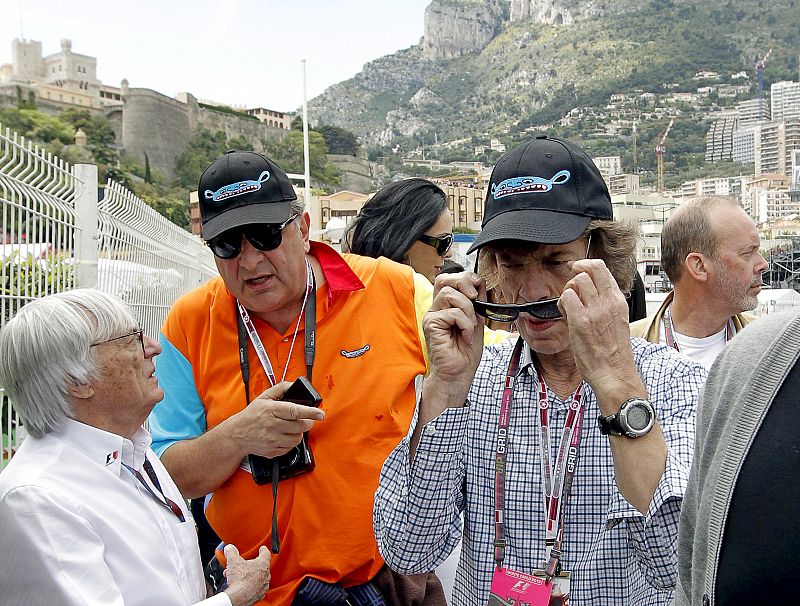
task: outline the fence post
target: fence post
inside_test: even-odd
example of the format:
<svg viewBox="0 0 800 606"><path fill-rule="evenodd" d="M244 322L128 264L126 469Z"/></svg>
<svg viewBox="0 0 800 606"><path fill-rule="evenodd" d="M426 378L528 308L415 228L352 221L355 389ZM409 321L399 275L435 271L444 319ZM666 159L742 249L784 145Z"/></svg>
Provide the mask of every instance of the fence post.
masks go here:
<svg viewBox="0 0 800 606"><path fill-rule="evenodd" d="M75 243L75 288L96 288L98 284L98 188L97 184L98 170L96 165L88 164L75 164L73 168L73 174L76 180L75 213L75 226L76 230Z"/></svg>

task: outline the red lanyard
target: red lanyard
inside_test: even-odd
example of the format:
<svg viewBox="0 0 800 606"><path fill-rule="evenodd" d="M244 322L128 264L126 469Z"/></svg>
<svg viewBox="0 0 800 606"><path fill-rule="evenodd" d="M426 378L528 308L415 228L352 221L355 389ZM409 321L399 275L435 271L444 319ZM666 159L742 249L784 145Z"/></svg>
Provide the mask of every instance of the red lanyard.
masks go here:
<svg viewBox="0 0 800 606"><path fill-rule="evenodd" d="M272 387L279 381L276 377L272 364L254 325L248 313L242 304L237 300L238 311L247 333ZM315 291L314 287L313 274L308 260L306 260L307 278L307 285L304 297L292 339L286 363L280 381L285 379L301 321L310 295Z"/></svg>
<svg viewBox="0 0 800 606"><path fill-rule="evenodd" d="M674 329L671 316L670 307L669 305L664 311L662 319L664 325L666 344L680 353L680 347L674 335ZM732 319L729 318L726 324L726 342L728 342L732 339L736 332Z"/></svg>
<svg viewBox="0 0 800 606"><path fill-rule="evenodd" d="M582 422L584 382L582 382L569 399L570 407L560 441L554 467L550 465L549 402L545 380L537 373L537 378L540 386L538 404L541 438L540 458L545 509L545 535L549 561L548 569L557 569L563 535L565 508L577 467ZM504 484L507 461L508 439L511 411L511 401L518 366L524 341L519 338L511 357L505 383L498 426L496 453L495 502L495 560L499 569L504 559L506 543L504 529Z"/></svg>
<svg viewBox="0 0 800 606"><path fill-rule="evenodd" d="M159 494L157 495L146 482L140 472L127 464L122 463L122 466L130 472L141 484L152 498L178 518L180 522L185 522L185 517L180 507L172 500L165 495L161 487L159 480L151 463L145 457L143 467Z"/></svg>

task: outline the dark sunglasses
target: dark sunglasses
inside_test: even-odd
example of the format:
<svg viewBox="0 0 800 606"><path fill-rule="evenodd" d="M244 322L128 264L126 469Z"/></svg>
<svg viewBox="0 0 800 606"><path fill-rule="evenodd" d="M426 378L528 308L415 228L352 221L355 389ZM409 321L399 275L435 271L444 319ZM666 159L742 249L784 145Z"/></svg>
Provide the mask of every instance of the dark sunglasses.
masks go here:
<svg viewBox="0 0 800 606"><path fill-rule="evenodd" d="M476 300L472 301L475 311L480 315L491 320L504 323L516 321L521 313L527 313L539 320L554 320L562 317L562 313L558 307L558 298L552 298L550 299L527 303L517 304L507 304L493 303Z"/></svg>
<svg viewBox="0 0 800 606"><path fill-rule="evenodd" d="M453 243L453 234L449 234L439 237L422 234L417 239L421 242L430 246L433 247L440 256L446 255Z"/></svg>
<svg viewBox="0 0 800 606"><path fill-rule="evenodd" d="M222 259L233 259L241 253L242 239L246 238L255 248L261 251L270 251L279 247L282 241L282 230L298 217L295 213L284 222L279 224L254 224L228 230L208 241L207 244L211 249L214 255Z"/></svg>

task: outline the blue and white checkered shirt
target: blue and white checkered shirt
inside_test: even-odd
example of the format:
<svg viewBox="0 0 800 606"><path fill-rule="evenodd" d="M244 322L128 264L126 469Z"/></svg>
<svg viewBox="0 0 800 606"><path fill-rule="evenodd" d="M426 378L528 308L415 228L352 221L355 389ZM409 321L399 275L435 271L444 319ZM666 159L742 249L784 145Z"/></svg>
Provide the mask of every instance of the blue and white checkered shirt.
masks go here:
<svg viewBox="0 0 800 606"><path fill-rule="evenodd" d="M696 401L706 375L704 368L664 346L632 338L633 353L669 449L666 467L646 516L639 512L620 494L615 484L613 460L608 440L595 426L599 410L593 390L586 389L580 457L566 512L562 565L572 573L571 605L664 605L670 603L677 573L676 541L681 501L686 485L694 446ZM412 466L409 462L409 439L416 423L415 417L408 435L390 455L383 467L375 501L374 525L380 552L391 567L405 575L432 570L445 560L462 537L463 510L463 545L453 593L453 605L486 605L494 567L494 489L497 428L504 381L515 340L510 339L500 345L486 347L464 408L448 409L424 427ZM538 382L526 347L513 394L507 453L505 527L507 545L504 566L526 573L544 567L544 508L539 457L540 441L537 418ZM568 411L568 404L549 390L551 428L559 435ZM556 458L557 440L551 440L552 460Z"/></svg>

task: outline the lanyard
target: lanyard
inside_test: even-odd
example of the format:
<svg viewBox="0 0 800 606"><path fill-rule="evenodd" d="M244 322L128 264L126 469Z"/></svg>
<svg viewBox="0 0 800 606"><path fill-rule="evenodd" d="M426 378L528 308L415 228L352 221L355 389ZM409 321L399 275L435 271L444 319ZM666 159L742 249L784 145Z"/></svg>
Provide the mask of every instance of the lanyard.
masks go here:
<svg viewBox="0 0 800 606"><path fill-rule="evenodd" d="M304 334L304 354L307 378L311 381L316 347L316 289L314 275L308 260L306 258L307 282L306 289L281 380L285 379L301 321L304 314L306 319ZM239 353L241 374L245 390L246 406L250 404L249 377L249 354L247 346L248 335L272 386L277 383L273 368L262 342L249 315L237 299L237 320ZM273 459L272 478L273 509L272 516L272 550L276 555L281 547L278 533L277 508L277 498L279 475L279 457Z"/></svg>
<svg viewBox="0 0 800 606"><path fill-rule="evenodd" d="M664 311L662 319L664 325L666 344L680 353L680 347L674 335L674 328L669 305ZM732 319L729 318L726 324L726 342L728 342L732 339L736 332Z"/></svg>
<svg viewBox="0 0 800 606"><path fill-rule="evenodd" d="M165 496L152 464L145 458L143 465L145 471L159 494L157 495L147 483L139 471L122 462L123 467L129 471L144 487L152 498L161 505L167 509L178 518L181 522L185 522L185 517L180 507L172 500Z"/></svg>
<svg viewBox="0 0 800 606"><path fill-rule="evenodd" d="M550 445L549 402L545 380L536 372L540 388L538 404L541 439L540 459L545 508L545 533L549 559L548 572L552 569L551 577L557 573L560 558L563 535L565 505L569 495L577 466L581 429L584 382L580 384L570 398L570 407L562 434L554 467L550 463ZM518 366L524 341L520 337L512 354L507 373L501 404L500 418L498 424L496 455L495 496L495 560L500 569L505 556L506 541L504 534L504 481L507 462L508 434L511 412L511 401Z"/></svg>
<svg viewBox="0 0 800 606"><path fill-rule="evenodd" d="M286 363L280 381L285 379L302 318L306 310L305 351L307 373L310 380L315 350L315 283L310 264L306 258L307 283L303 301L292 339ZM238 315L237 320L240 336L240 364L243 368L243 377L245 373L244 367L247 366L247 379L245 385L249 382L249 361L245 362L247 358L247 352L241 340L242 326L247 333L271 385L275 385L278 381L268 355L253 323L247 311L241 303L237 300ZM309 326L309 318L313 318L314 322ZM248 394L248 404L250 399Z"/></svg>

